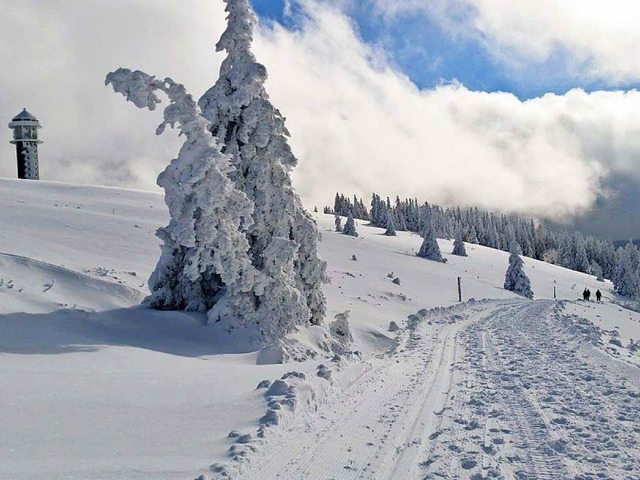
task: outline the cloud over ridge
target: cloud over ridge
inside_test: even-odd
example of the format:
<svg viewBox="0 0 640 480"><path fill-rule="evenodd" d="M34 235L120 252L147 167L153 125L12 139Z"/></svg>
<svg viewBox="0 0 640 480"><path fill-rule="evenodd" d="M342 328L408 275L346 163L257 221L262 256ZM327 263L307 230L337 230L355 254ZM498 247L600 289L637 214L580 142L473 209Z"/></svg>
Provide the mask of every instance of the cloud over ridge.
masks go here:
<svg viewBox="0 0 640 480"><path fill-rule="evenodd" d="M615 195L605 180L612 175L624 175L639 181L635 166L640 155L640 91L588 92L576 89L564 95L551 94L522 102L510 93L474 92L457 83L421 91L379 51L362 41L352 21L341 10L322 2L304 0L304 19L293 32L275 23L262 23L256 36L255 53L270 73L267 88L275 105L286 115L292 145L300 162L294 174L297 189L308 206L329 204L335 191L409 195L434 202L472 205L558 219L588 211L600 195ZM120 4L68 1L54 13L44 0L30 0L7 7L0 25L11 37L22 28L47 25L21 46L24 55L13 58L14 41L0 39L0 62L13 64L22 75L1 75L0 117L8 120L25 105L43 121L42 170L46 179L152 188L157 174L177 152L179 141L174 137L159 138L152 135L160 116L134 110L102 85L105 73L120 66L138 68L159 76L172 76L197 96L215 81L221 57L212 48L225 20L222 5L206 0L133 0ZM7 128L6 141L0 144L0 175L13 177L15 168ZM26 8L40 13L42 18L25 17Z"/></svg>
<svg viewBox="0 0 640 480"><path fill-rule="evenodd" d="M261 31L258 55L271 71L269 89L275 102L288 115L293 144L302 161L296 175L304 195L318 203L327 189L365 193L372 189L385 193L399 192L437 202L475 205L560 219L588 210L602 190L601 181L610 172L624 171L635 176L633 166L640 153L636 132L640 126L640 93L636 91L587 93L577 88L564 95L549 95L522 102L510 93L473 92L458 84L445 85L429 90L419 90L406 76L390 67L379 54L361 41L348 18L325 5L313 3L302 30L291 32L275 24Z"/></svg>

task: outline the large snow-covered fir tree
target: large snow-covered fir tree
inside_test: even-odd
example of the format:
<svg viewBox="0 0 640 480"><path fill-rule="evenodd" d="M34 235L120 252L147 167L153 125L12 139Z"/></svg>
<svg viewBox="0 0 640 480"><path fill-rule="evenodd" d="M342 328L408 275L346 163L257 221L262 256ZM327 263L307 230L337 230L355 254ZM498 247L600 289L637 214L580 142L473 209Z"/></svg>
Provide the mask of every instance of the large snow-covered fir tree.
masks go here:
<svg viewBox="0 0 640 480"><path fill-rule="evenodd" d="M228 26L216 46L216 51L225 51L228 55L222 63L218 80L200 99L198 103L205 118L210 121L210 132L223 144L223 152L229 155L235 168L230 177L238 188L254 203L253 222L247 228L252 264L259 271L267 274L269 284L257 300L259 317L266 321L274 315L278 315L284 291L296 307L286 309L290 326L308 323L319 323L325 314L326 304L320 285L326 280L325 271L326 265L316 254L319 235L315 222L304 209L292 186L290 174L297 161L287 141L288 132L282 115L270 102L264 86L267 76L266 68L256 61L251 49L255 17L247 0L225 0L228 17Z"/></svg>
<svg viewBox="0 0 640 480"><path fill-rule="evenodd" d="M509 261L509 265L505 277L504 288L518 294L530 299L533 299L533 293L529 279L524 271L524 263L519 254L519 248L516 242L512 240Z"/></svg>
<svg viewBox="0 0 640 480"><path fill-rule="evenodd" d="M164 109L164 120L155 133L161 134L168 125L176 125L186 139L178 156L158 177L158 183L165 191L165 199L171 218L169 225L158 230L157 235L162 241L162 255L149 281L151 294L144 302L152 307L163 309L180 309L204 312L213 307L216 302L224 302L235 316L246 320L252 318L253 294L263 293L265 278L252 266L245 231L251 224L252 203L227 177L233 169L229 156L221 153L219 145L207 130L207 122L199 113L196 103L183 86L170 79L158 80L142 72L121 68L107 76L106 82L138 107L153 110L160 101L156 91L162 91L169 97L170 105Z"/></svg>
<svg viewBox="0 0 640 480"><path fill-rule="evenodd" d="M288 144L284 119L270 102L264 88L266 69L256 61L250 50L255 19L247 0L223 0L227 3L228 25L217 46L218 51L225 50L228 54L222 65L219 79L196 104L183 87L169 79L159 81L143 72L121 69L107 76L107 82L139 107L153 109L160 100L155 94L158 89L168 94L171 104L164 110L165 121L158 129L159 134L167 124L177 124L187 139L178 158L158 177L158 184L164 188L171 218L170 224L157 232L163 242L161 259L150 280L151 295L147 300L148 305L156 308L207 311L210 322L222 321L229 330L244 325L255 326L258 341L265 343L281 338L297 326L321 323L327 305L320 285L326 280L326 265L316 254L319 235L315 222L303 207L291 184L290 172L297 162Z"/></svg>
<svg viewBox="0 0 640 480"><path fill-rule="evenodd" d="M350 212L345 223L342 233L349 236L358 237L358 233L357 233L354 219L351 213Z"/></svg>
<svg viewBox="0 0 640 480"><path fill-rule="evenodd" d="M459 225L456 230L454 241L454 247L452 253L453 255L462 256L466 257L467 255L466 250L463 239L463 234L461 226Z"/></svg>
<svg viewBox="0 0 640 480"><path fill-rule="evenodd" d="M338 232L342 232L343 230L343 228L341 222L341 217L336 212L334 221L335 225L335 231Z"/></svg>
<svg viewBox="0 0 640 480"><path fill-rule="evenodd" d="M427 211L424 217L424 226L422 235L423 237L423 241L417 255L422 258L440 262L444 262L440 249L437 242L436 235L431 216Z"/></svg>

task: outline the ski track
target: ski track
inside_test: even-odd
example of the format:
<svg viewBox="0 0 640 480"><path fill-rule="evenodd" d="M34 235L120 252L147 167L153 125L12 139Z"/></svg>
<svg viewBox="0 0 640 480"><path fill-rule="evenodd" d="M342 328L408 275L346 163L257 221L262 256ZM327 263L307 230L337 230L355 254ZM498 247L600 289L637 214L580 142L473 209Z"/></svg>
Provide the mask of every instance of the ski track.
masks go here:
<svg viewBox="0 0 640 480"><path fill-rule="evenodd" d="M293 427L278 438L278 446L267 446L266 454L247 462L238 478L307 480L376 479L492 479L541 480L640 479L640 393L640 369L615 359L578 337L572 336L561 328L561 310L554 301L496 301L468 305L461 315L450 315L446 309L421 321L404 333L405 342L388 355L371 360L366 371L330 403L321 407L313 420Z"/></svg>

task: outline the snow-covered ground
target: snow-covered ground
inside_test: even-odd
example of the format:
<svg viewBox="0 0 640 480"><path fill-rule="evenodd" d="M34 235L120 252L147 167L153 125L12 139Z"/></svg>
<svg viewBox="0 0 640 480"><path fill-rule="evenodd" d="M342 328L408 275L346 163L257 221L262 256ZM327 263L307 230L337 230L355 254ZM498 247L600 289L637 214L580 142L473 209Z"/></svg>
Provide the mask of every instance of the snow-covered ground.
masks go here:
<svg viewBox="0 0 640 480"><path fill-rule="evenodd" d="M421 238L401 231L393 238L358 221L358 239L334 233L332 216L317 216L323 239L319 251L328 264L328 321L348 309L354 342L340 359L320 354L301 363L259 365L260 353L248 351L202 324L197 316L137 309L160 251L153 231L168 219L161 195L143 191L0 179L0 376L3 392L0 396L0 478L97 479L192 479L200 475L253 479L566 478L640 479L640 356L627 347L640 337L640 314L620 307L611 286L586 275L525 258L536 301L530 302L502 289L509 254L467 244L468 258L450 256L452 241L438 241L448 263L435 263L415 257ZM604 303L577 301L584 287L604 292ZM323 330L297 333L296 337L305 344L322 342ZM464 303L457 304L457 276L462 278ZM269 388L255 389L260 381L284 378ZM389 332L392 320L400 329Z"/></svg>

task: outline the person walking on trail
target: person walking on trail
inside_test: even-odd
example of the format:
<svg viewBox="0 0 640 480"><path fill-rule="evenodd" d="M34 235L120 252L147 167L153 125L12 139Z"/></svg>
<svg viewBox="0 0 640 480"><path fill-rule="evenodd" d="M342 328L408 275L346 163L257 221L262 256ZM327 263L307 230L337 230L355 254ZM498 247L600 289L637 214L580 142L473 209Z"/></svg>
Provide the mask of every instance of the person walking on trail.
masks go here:
<svg viewBox="0 0 640 480"><path fill-rule="evenodd" d="M596 292L596 296L597 302L601 302L602 295L599 289Z"/></svg>
<svg viewBox="0 0 640 480"><path fill-rule="evenodd" d="M589 289L588 288L586 289L587 295L586 300L589 301L590 301L590 297L591 293Z"/></svg>
<svg viewBox="0 0 640 480"><path fill-rule="evenodd" d="M587 293L588 291L586 287L583 292L583 300L586 301L587 301L588 297L588 293Z"/></svg>

